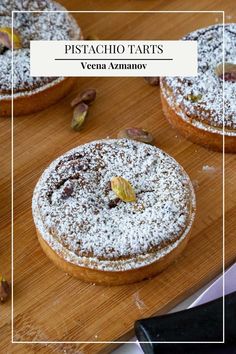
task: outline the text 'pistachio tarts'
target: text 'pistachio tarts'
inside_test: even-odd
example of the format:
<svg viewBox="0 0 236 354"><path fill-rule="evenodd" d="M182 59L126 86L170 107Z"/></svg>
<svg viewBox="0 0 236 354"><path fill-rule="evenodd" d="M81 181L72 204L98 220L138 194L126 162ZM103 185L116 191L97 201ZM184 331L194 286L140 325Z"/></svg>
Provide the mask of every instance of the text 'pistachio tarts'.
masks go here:
<svg viewBox="0 0 236 354"><path fill-rule="evenodd" d="M179 255L186 245L195 214L195 194L189 177L180 165L171 157L161 150L153 146L126 139L111 139L92 142L78 147L68 152L54 161L43 173L34 190L32 207L34 220L39 241L47 256L60 268L66 272L84 281L105 284L124 284L139 281L153 276L164 269Z"/></svg>

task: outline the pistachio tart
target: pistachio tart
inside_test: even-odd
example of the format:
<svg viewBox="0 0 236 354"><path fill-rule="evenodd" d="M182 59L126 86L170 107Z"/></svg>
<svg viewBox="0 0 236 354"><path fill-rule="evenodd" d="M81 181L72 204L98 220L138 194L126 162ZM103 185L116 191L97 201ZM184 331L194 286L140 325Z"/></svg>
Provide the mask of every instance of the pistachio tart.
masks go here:
<svg viewBox="0 0 236 354"><path fill-rule="evenodd" d="M34 189L32 207L34 220L39 241L46 255L62 270L83 281L101 284L114 285L131 283L152 277L167 267L182 252L188 241L195 214L195 194L191 181L182 167L171 157L163 151L153 146L127 139L106 139L85 144L74 149L56 159L43 173Z"/></svg>
<svg viewBox="0 0 236 354"><path fill-rule="evenodd" d="M222 151L225 144L225 152L236 152L236 23L225 24L224 37L224 53L223 50L223 26L219 24L197 30L187 35L182 39L198 41L198 75L194 77L162 77L160 80L161 96L164 113L171 125L176 129L184 136L193 142L214 150ZM223 63L223 53L224 55L224 66ZM223 73L223 65L224 67L224 76Z"/></svg>
<svg viewBox="0 0 236 354"><path fill-rule="evenodd" d="M53 77L30 77L30 40L77 40L82 39L81 31L74 18L67 12L47 12L50 11L65 11L65 8L53 1L49 0L18 0L13 2L10 0L5 0L0 3L0 110L0 116L11 116L12 80L12 49L13 51L13 84L14 116L32 113L43 109L54 103L68 93L75 81L75 78ZM11 45L12 10L19 11L14 13L13 20L13 49ZM23 11L40 11L38 12L25 12Z"/></svg>

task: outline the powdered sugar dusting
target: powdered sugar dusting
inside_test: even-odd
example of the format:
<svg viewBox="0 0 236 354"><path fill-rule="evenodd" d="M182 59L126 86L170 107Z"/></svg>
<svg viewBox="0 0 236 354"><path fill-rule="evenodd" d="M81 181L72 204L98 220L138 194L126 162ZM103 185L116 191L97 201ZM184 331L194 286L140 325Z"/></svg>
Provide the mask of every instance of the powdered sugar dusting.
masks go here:
<svg viewBox="0 0 236 354"><path fill-rule="evenodd" d="M222 25L216 25L206 28L200 29L189 34L183 39L190 40L198 40L198 77L168 77L162 78L161 83L162 92L167 101L180 117L189 122L200 129L206 130L218 134L222 134L223 120L223 81L215 73L215 68L223 62L223 29ZM225 81L224 86L225 112L225 134L233 136L236 135L236 82ZM225 63L236 63L236 24L225 24Z"/></svg>
<svg viewBox="0 0 236 354"><path fill-rule="evenodd" d="M33 214L36 225L46 242L69 262L94 268L120 270L139 267L154 261L175 248L185 237L191 226L194 217L195 199L192 185L187 175L178 163L165 153L155 147L124 139L108 140L94 142L75 148L53 162L45 171L41 177L35 189L33 199ZM116 199L114 192L110 188L110 181L113 176L121 176L127 179L132 185L136 193L137 201L133 203L126 203Z"/></svg>
<svg viewBox="0 0 236 354"><path fill-rule="evenodd" d="M47 13L40 12L38 13L14 13L14 30L20 35L22 43L22 48L14 51L14 56L13 60L14 64L14 87L13 87L15 95L23 95L36 90L41 90L46 85L53 85L63 78L47 77L30 77L30 40L68 40L79 39L81 36L80 30L76 22L69 13ZM11 27L11 12L14 5L14 10L23 11L48 11L65 10L62 6L50 0L16 0L13 5L11 0L4 0L0 5L0 27ZM0 56L0 98L9 98L11 94L11 74L12 54L11 50L5 50Z"/></svg>

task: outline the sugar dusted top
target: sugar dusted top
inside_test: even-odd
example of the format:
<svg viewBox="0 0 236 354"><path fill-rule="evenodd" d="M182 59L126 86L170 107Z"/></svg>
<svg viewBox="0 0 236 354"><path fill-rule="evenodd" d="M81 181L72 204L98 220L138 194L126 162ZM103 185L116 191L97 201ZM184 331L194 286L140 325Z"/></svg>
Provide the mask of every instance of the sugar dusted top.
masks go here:
<svg viewBox="0 0 236 354"><path fill-rule="evenodd" d="M169 103L182 118L203 129L211 130L222 134L223 120L223 82L222 78L218 77L215 72L216 67L223 62L223 29L222 25L216 25L206 28L200 29L187 35L184 39L189 40L198 40L198 77L166 77L161 80L162 93ZM225 133L229 135L236 135L236 81L230 81L224 80L224 87L225 111ZM225 63L231 63L236 64L236 23L225 24Z"/></svg>
<svg viewBox="0 0 236 354"><path fill-rule="evenodd" d="M30 77L30 40L71 40L80 38L80 30L72 16L67 13L40 12L36 13L19 12L14 14L13 21L14 29L20 36L23 47L18 50L14 50L14 55L13 59L14 67L14 85L13 89L15 94L23 94L40 88L45 85L53 84L58 78L54 78ZM12 0L4 0L0 2L0 27L12 27L11 12L13 9L19 11L48 11L65 10L62 6L50 0L20 0L14 1L14 6ZM5 50L0 56L0 96L11 95L12 74L11 70L12 58L12 50Z"/></svg>
<svg viewBox="0 0 236 354"><path fill-rule="evenodd" d="M176 246L180 238L185 237L185 232L190 226L194 212L194 194L190 180L180 165L164 152L152 146L124 139L94 141L70 151L53 162L45 171L41 177L35 189L33 200L33 214L36 225L42 236L56 252L60 253L69 261L80 264L85 257L90 267L105 268L112 267L111 261L117 261L120 270L129 258L138 258L143 265L148 252L152 253L160 250L159 257ZM111 189L110 182L113 176L121 176L129 181L134 188L137 198L136 202L124 202L118 199ZM136 267L133 262L129 267Z"/></svg>

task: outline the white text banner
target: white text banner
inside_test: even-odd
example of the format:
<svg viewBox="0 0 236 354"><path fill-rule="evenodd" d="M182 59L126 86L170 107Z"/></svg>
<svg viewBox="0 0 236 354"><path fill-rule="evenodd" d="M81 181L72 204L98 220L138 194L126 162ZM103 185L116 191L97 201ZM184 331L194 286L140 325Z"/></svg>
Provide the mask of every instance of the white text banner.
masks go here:
<svg viewBox="0 0 236 354"><path fill-rule="evenodd" d="M82 40L80 41L30 41L30 70L31 76L38 76L91 77L95 76L106 77L135 77L139 76L143 77L162 76L197 76L197 41L183 41L179 40L163 41L159 41L155 40L151 41L94 41Z"/></svg>

